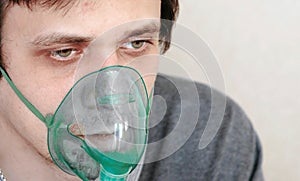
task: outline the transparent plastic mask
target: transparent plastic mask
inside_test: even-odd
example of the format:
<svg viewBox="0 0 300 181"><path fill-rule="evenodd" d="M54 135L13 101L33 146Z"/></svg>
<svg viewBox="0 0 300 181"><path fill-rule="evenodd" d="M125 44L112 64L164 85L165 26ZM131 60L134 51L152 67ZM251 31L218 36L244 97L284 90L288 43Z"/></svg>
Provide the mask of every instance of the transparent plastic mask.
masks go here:
<svg viewBox="0 0 300 181"><path fill-rule="evenodd" d="M71 90L65 98L53 116L53 125L49 128L48 141L49 151L56 164L64 170L70 173L74 172L83 179L93 180L99 177L100 165L109 173L115 175L127 175L138 163L143 154L147 139L147 128L148 100L147 93L143 80L135 70L128 67L115 66L108 67L92 73L82 78Z"/></svg>
<svg viewBox="0 0 300 181"><path fill-rule="evenodd" d="M48 128L48 148L52 158L59 167L66 172L72 175L76 174L83 180L94 180L100 177L100 180L126 180L127 175L134 169L139 162L145 150L147 139L147 131L149 107L148 95L145 83L142 77L135 69L124 66L111 66L91 73L85 76L74 85L65 97L53 115L49 114L44 118L34 106L23 96L10 79L4 70L0 67L1 72L14 90L31 111L43 120Z"/></svg>

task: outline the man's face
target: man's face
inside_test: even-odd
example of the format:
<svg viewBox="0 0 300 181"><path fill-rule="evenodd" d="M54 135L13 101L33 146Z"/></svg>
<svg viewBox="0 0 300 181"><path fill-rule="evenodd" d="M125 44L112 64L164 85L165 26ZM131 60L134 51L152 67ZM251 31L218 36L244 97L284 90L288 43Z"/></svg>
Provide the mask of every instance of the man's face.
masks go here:
<svg viewBox="0 0 300 181"><path fill-rule="evenodd" d="M15 84L28 100L44 115L48 113L54 113L57 107L74 83L74 78L79 66L85 66L84 63L78 64L79 60L86 51L90 44L102 34L119 25L136 20L154 18L158 19L160 16L160 0L128 0L124 1L116 0L81 0L72 5L64 9L46 8L35 6L30 10L26 7L15 5L8 9L4 21L2 32L3 47L2 48L3 59L6 66L6 70ZM0 119L4 121L16 135L19 135L44 157L48 157L47 145L46 141L47 131L45 125L28 110L11 89L4 79L2 78L0 82L0 111ZM150 31L140 35L134 34L130 35L130 31L134 31L132 27L139 29L146 29L138 26L133 26L125 33L130 36L122 39L122 32L117 33L115 39L113 46L120 47L106 59L104 64L99 65L98 69L106 66L118 64L125 65L127 60L135 58L139 56L158 53L158 43L152 38L157 36L158 32ZM154 79L145 79L148 88L151 88ZM143 41L133 42L133 40L139 40L144 38L148 41ZM152 23L140 25L143 26L154 26Z"/></svg>

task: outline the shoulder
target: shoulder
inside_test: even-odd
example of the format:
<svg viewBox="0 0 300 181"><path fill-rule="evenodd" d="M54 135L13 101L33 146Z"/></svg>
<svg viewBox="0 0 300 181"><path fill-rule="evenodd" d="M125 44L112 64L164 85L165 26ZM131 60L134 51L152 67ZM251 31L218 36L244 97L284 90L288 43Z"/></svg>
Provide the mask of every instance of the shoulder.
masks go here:
<svg viewBox="0 0 300 181"><path fill-rule="evenodd" d="M152 107L152 113L150 117L149 147L146 157L146 162L151 162L153 168L159 168L159 170L151 169L154 175L158 174L160 179L164 179L171 180L179 177L184 180L197 180L201 179L218 180L258 180L262 179L261 168L261 147L258 138L252 125L244 111L231 99L214 89L206 85L169 76L159 75L156 82L155 87L154 99Z"/></svg>

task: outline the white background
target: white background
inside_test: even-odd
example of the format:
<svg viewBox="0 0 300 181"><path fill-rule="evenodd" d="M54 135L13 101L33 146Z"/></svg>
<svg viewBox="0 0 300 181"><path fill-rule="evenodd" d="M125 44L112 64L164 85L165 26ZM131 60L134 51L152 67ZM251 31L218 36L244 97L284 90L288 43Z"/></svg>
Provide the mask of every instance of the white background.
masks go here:
<svg viewBox="0 0 300 181"><path fill-rule="evenodd" d="M226 87L226 94L231 97L240 104L252 121L261 139L263 146L264 156L263 167L266 180L278 181L287 180L293 181L300 180L300 66L300 0L226 0L180 0L181 4L181 11L179 22L198 34L211 48L216 56L222 68ZM193 70L196 75L196 79L203 82L207 81L203 74Z"/></svg>

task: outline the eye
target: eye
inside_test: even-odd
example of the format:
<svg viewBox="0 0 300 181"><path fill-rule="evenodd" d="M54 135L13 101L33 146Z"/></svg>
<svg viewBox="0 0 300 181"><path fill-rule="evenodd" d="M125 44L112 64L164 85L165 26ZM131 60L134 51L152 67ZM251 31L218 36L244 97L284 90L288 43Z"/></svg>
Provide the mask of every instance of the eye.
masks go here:
<svg viewBox="0 0 300 181"><path fill-rule="evenodd" d="M55 55L65 58L71 55L73 51L72 49L66 49L62 50L59 50L55 52Z"/></svg>
<svg viewBox="0 0 300 181"><path fill-rule="evenodd" d="M67 49L62 49L51 51L51 58L53 58L60 61L67 61L71 59L75 58L80 55L81 52L79 50L72 48L65 48Z"/></svg>
<svg viewBox="0 0 300 181"><path fill-rule="evenodd" d="M149 52L156 48L156 44L154 43L155 41L150 38L142 38L144 39L139 39L131 41L130 40L123 43L119 46L119 55L126 56L135 57L147 54L147 52Z"/></svg>
<svg viewBox="0 0 300 181"><path fill-rule="evenodd" d="M121 47L122 48L124 48L136 50L143 48L148 42L147 40L134 40L136 41L132 41L124 43Z"/></svg>

